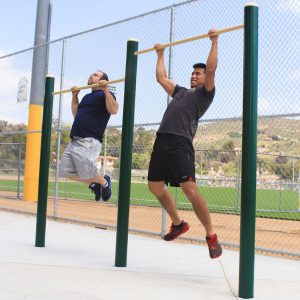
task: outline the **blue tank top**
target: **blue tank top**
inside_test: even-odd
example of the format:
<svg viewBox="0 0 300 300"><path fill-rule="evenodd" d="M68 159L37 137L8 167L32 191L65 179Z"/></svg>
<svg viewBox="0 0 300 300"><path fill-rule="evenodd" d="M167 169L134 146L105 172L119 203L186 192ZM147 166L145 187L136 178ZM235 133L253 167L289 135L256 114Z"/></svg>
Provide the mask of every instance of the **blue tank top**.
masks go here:
<svg viewBox="0 0 300 300"><path fill-rule="evenodd" d="M105 96L104 92L102 90L98 90L84 96L78 107L78 110L73 123L70 135L71 138L75 137L75 136L83 138L90 137L94 138L98 140L102 143L103 137L104 132L111 115L106 109ZM115 94L111 93L115 100Z"/></svg>

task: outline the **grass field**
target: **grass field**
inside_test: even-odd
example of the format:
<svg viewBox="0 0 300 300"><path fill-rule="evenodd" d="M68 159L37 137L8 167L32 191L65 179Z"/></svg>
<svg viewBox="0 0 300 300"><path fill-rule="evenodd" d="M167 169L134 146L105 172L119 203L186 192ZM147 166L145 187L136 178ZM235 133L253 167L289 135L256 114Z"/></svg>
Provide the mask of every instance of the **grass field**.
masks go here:
<svg viewBox="0 0 300 300"><path fill-rule="evenodd" d="M298 212L298 193L294 191L264 190L257 190L257 199L256 204L257 212L257 216L273 218L277 218L291 220L300 220L300 212ZM235 214L238 214L240 209L240 198L239 191L233 188L221 187L200 187L201 192L207 201L211 211ZM93 195L85 184L73 182L59 182L59 198L93 200ZM145 206L159 206L158 202L155 198L149 191L146 183L132 183L131 188L131 204ZM178 208L182 209L191 210L191 205L184 195L181 189L177 188L169 188L169 190L176 200ZM17 180L0 180L0 190L5 191L17 191ZM114 195L110 201L114 203L117 201L118 183L113 182L113 187ZM55 186L55 182L49 182L48 192L49 196L54 196ZM20 190L23 191L23 181L20 184Z"/></svg>

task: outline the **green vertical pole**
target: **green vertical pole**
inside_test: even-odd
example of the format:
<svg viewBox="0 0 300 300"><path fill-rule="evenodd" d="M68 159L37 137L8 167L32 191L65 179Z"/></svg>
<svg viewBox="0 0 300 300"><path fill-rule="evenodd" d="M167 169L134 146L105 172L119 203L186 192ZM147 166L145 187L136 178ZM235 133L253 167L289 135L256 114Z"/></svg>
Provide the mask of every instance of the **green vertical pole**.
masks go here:
<svg viewBox="0 0 300 300"><path fill-rule="evenodd" d="M133 53L138 50L138 41L135 39L129 39L127 43L127 49L126 70L125 79L124 102L123 114L122 133L121 155L120 168L119 190L117 228L116 248L115 259L115 267L126 267L127 261L128 228L129 218L130 189L131 181L132 148L133 138L134 116L135 102L136 84L137 62L137 56Z"/></svg>
<svg viewBox="0 0 300 300"><path fill-rule="evenodd" d="M40 167L39 176L38 202L37 209L36 234L35 247L44 247L45 245L46 214L47 210L48 183L49 169L50 146L51 140L51 129L52 119L53 101L53 97L52 93L54 89L54 77L46 76L45 90L45 94L43 110L42 136L41 143Z"/></svg>
<svg viewBox="0 0 300 300"><path fill-rule="evenodd" d="M257 5L253 3L245 4L244 13L244 61L243 72L244 80L243 103L243 127L242 150L242 168L241 205L240 238L240 254L239 277L239 297L245 299L253 298L254 282L255 235L256 199L256 167L257 145L257 108L258 86L258 9Z"/></svg>

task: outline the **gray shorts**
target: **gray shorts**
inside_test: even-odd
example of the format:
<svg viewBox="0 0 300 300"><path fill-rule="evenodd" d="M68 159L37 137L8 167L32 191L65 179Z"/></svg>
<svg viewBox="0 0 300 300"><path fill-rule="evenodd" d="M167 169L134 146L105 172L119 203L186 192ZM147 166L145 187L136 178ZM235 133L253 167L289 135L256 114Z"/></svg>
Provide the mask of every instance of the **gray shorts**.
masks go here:
<svg viewBox="0 0 300 300"><path fill-rule="evenodd" d="M77 176L81 179L89 179L98 176L100 167L98 165L98 158L101 151L101 142L93 138L84 138L74 137L68 145L65 150L62 157L60 165L60 177L70 177Z"/></svg>

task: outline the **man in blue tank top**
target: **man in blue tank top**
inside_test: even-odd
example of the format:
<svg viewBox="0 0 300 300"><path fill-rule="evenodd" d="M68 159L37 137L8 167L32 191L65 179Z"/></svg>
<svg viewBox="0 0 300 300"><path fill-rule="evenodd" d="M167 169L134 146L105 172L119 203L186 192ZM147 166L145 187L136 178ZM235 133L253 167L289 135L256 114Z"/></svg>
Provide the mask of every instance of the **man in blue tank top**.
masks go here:
<svg viewBox="0 0 300 300"><path fill-rule="evenodd" d="M208 207L205 200L199 191L195 181L195 154L193 146L193 141L198 125L199 120L210 106L214 97L215 91L215 72L217 67L218 53L218 35L215 30L210 30L209 35L211 42L211 47L206 64L202 63L198 63L193 66L190 89L178 85L172 80L168 79L164 63L164 49L158 43L155 47L157 54L156 77L158 82L168 94L173 98L165 112L162 121L158 130L151 157L148 173L148 184L150 191L154 194L161 204L166 210L172 220L172 224L168 233L164 236L164 240L171 241L188 231L190 227L188 223L182 220L179 216L174 199L165 187L165 183L171 186L180 186L186 196L192 204L195 214L204 227L206 232L206 240L208 245L210 257L215 258L219 257L222 253L222 249L220 245L216 234L213 229L211 218Z"/></svg>
<svg viewBox="0 0 300 300"><path fill-rule="evenodd" d="M70 135L71 141L68 145L63 154L60 169L61 175L70 178L70 179L87 183L95 195L95 200L99 201L102 196L103 201L108 201L111 196L111 180L108 175L100 176L97 165L102 143L103 137L106 127L111 115L118 113L118 104L114 94L109 91L108 85L102 84L109 80L107 74L102 71L98 70L89 76L88 85L99 83L99 86L92 86L92 92L84 96L80 103L78 97L79 91L74 86L72 89L72 101L71 108L74 119Z"/></svg>

